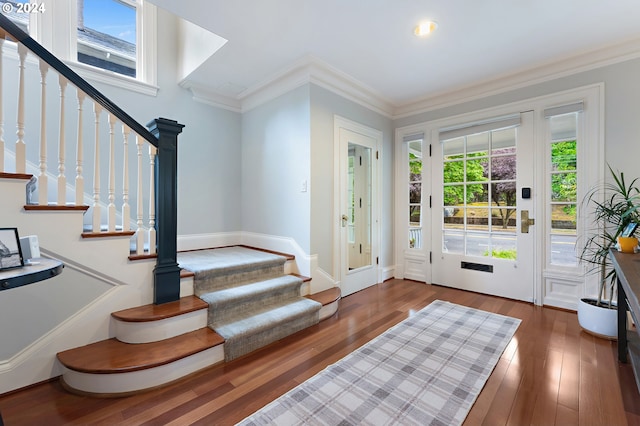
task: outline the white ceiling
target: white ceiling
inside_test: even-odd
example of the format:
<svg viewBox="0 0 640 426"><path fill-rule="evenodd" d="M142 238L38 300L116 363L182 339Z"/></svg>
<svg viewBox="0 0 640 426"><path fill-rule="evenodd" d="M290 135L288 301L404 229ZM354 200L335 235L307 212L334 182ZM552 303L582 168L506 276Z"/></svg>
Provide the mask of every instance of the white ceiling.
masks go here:
<svg viewBox="0 0 640 426"><path fill-rule="evenodd" d="M363 88L393 106L398 107L484 83L495 82L529 70L624 43L640 53L640 0L301 0L150 0L155 4L228 40L226 44L189 77L192 83L229 97L242 98L243 94L263 84L305 58L312 58L347 76ZM440 27L430 36L423 39L413 36L413 27L423 19L435 19Z"/></svg>

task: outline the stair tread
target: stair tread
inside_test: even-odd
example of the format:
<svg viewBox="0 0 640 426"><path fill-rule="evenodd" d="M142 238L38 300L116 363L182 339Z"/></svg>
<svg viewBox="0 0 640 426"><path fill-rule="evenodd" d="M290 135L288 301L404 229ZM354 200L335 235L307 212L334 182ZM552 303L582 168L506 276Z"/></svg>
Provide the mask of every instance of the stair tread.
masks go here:
<svg viewBox="0 0 640 426"><path fill-rule="evenodd" d="M111 231L89 232L82 232L81 237L84 238L97 238L116 237L120 237L125 236L129 237L134 235L136 231L131 230L127 231L117 230L115 231Z"/></svg>
<svg viewBox="0 0 640 426"><path fill-rule="evenodd" d="M32 204L28 204L23 206L25 211L67 211L86 212L90 207L86 205L44 205Z"/></svg>
<svg viewBox="0 0 640 426"><path fill-rule="evenodd" d="M176 301L158 305L152 304L131 308L111 313L112 317L124 322L146 322L162 320L191 312L208 308L208 304L199 298L194 296L186 296Z"/></svg>
<svg viewBox="0 0 640 426"><path fill-rule="evenodd" d="M339 287L334 287L327 290L310 295L304 296L307 298L316 301L320 303L324 306L334 302L341 298L341 291Z"/></svg>
<svg viewBox="0 0 640 426"><path fill-rule="evenodd" d="M289 274L295 276L299 278L304 282L309 282L313 279L310 277L309 277L294 273Z"/></svg>
<svg viewBox="0 0 640 426"><path fill-rule="evenodd" d="M301 297L302 298L281 302L266 306L248 316L244 316L224 322L211 324L211 327L227 339L236 333L239 329L247 333L256 333L268 328L274 327L287 322L297 317L311 309L320 309L321 305L314 301ZM308 304L313 301L314 305Z"/></svg>
<svg viewBox="0 0 640 426"><path fill-rule="evenodd" d="M218 290L199 295L205 302L219 304L241 299L248 298L254 299L263 295L267 295L279 290L291 289L291 291L299 291L299 287L301 280L297 277L290 275L283 276L252 282L232 287Z"/></svg>
<svg viewBox="0 0 640 426"><path fill-rule="evenodd" d="M5 179L29 180L34 176L31 174L18 173L4 172L0 172L0 178Z"/></svg>
<svg viewBox="0 0 640 426"><path fill-rule="evenodd" d="M201 329L157 342L137 344L130 344L121 342L114 338L58 353L57 358L67 368L80 372L98 374L123 373L148 369L168 364L194 354L224 343L224 339L214 331L206 327Z"/></svg>

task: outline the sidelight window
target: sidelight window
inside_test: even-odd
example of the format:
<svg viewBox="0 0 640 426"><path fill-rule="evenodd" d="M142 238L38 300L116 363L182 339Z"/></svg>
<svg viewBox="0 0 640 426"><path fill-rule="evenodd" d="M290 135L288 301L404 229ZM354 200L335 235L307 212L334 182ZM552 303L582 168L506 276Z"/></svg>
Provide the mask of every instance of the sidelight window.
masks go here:
<svg viewBox="0 0 640 426"><path fill-rule="evenodd" d="M575 249L577 238L577 219L578 157L578 125L582 103L562 107L546 109L545 114L549 128L546 154L548 163L547 190L548 219L547 223L548 241L550 242L549 261L551 265L575 267L578 263Z"/></svg>
<svg viewBox="0 0 640 426"><path fill-rule="evenodd" d="M422 149L424 134L418 134L404 137L403 140L407 145L407 151L408 155L406 159L408 167L407 185L408 201L408 220L407 224L408 230L408 248L413 249L422 249L424 212L422 203L424 198L423 195L424 186L423 175L423 154Z"/></svg>

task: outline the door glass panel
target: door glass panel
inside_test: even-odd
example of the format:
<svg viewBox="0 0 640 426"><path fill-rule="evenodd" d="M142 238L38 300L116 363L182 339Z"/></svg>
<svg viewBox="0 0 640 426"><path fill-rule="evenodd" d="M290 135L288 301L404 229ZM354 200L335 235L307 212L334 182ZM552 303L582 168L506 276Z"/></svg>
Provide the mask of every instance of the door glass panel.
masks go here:
<svg viewBox="0 0 640 426"><path fill-rule="evenodd" d="M578 176L577 163L577 149L578 145L577 128L579 112L549 117L549 125L551 138L548 151L550 166L547 192L548 196L547 201L550 213L547 225L548 239L550 243L548 257L550 264L558 266L571 267L577 267L577 256L575 250L577 238L577 182Z"/></svg>
<svg viewBox="0 0 640 426"><path fill-rule="evenodd" d="M466 232L466 249L465 251L466 255L483 257L490 256L490 251L489 234L486 232Z"/></svg>
<svg viewBox="0 0 640 426"><path fill-rule="evenodd" d="M348 186L347 190L349 205L348 223L349 233L347 252L349 269L351 270L371 265L371 225L372 178L371 149L349 142L348 146L349 162Z"/></svg>
<svg viewBox="0 0 640 426"><path fill-rule="evenodd" d="M517 132L516 128L509 128L484 132L442 141L443 163L443 250L452 253L463 253L470 256L493 257L516 260L516 140Z"/></svg>

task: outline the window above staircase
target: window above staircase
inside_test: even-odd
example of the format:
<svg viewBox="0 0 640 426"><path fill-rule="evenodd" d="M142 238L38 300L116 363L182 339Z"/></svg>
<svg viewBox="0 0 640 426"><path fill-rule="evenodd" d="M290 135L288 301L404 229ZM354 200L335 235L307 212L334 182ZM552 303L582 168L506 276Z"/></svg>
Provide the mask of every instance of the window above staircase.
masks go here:
<svg viewBox="0 0 640 426"><path fill-rule="evenodd" d="M157 31L155 6L143 0L41 0L30 5L28 1L6 0L4 14L23 30L70 66L84 78L151 95L157 94Z"/></svg>

